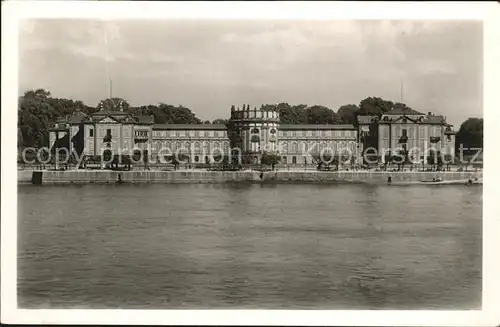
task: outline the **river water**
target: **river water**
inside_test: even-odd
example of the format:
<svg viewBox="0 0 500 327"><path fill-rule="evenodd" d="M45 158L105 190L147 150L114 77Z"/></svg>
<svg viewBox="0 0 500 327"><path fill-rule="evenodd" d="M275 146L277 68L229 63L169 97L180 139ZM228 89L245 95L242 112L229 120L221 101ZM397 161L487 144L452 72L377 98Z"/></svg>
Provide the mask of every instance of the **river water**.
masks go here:
<svg viewBox="0 0 500 327"><path fill-rule="evenodd" d="M482 221L482 186L391 186L292 184L215 184L167 185L149 184L145 185L120 185L18 186L18 303L21 308L38 308L209 309L476 309L481 307Z"/></svg>

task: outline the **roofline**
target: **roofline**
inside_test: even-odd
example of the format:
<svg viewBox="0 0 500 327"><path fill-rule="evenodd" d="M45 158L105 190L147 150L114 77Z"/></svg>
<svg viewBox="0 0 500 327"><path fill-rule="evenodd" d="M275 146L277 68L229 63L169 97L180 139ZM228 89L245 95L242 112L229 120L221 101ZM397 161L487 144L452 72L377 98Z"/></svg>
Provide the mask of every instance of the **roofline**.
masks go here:
<svg viewBox="0 0 500 327"><path fill-rule="evenodd" d="M316 125L312 124L280 124L279 127L282 130L319 130L317 129L324 130L357 130L357 129L354 125L350 124L320 124Z"/></svg>
<svg viewBox="0 0 500 327"><path fill-rule="evenodd" d="M154 124L153 126L153 130L226 130L228 129L226 125L220 124Z"/></svg>

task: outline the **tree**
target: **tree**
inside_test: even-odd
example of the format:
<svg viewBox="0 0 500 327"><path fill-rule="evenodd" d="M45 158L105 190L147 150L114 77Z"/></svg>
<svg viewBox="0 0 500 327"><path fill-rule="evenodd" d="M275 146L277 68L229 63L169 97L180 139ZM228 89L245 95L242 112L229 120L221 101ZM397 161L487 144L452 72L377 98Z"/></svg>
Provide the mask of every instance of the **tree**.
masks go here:
<svg viewBox="0 0 500 327"><path fill-rule="evenodd" d="M273 171L276 165L281 161L281 157L279 155L270 153L264 152L261 157L261 163L265 165L270 165L272 168Z"/></svg>
<svg viewBox="0 0 500 327"><path fill-rule="evenodd" d="M110 161L111 161L112 157L112 151L108 149L107 149L103 151L103 161L107 162L106 163L106 166L108 166Z"/></svg>
<svg viewBox="0 0 500 327"><path fill-rule="evenodd" d="M100 101L97 105L97 109L103 111L128 111L130 107L129 103L125 100L121 98L114 97L112 98L108 98Z"/></svg>
<svg viewBox="0 0 500 327"><path fill-rule="evenodd" d="M357 105L351 104L347 104L349 105L343 105L338 109L337 114L339 118L341 123L346 124L356 124L356 115L359 111L359 107Z"/></svg>
<svg viewBox="0 0 500 327"><path fill-rule="evenodd" d="M307 123L310 124L335 124L340 122L340 121L336 113L332 110L324 106L314 105L306 109Z"/></svg>
<svg viewBox="0 0 500 327"><path fill-rule="evenodd" d="M198 118L196 116L190 109L181 105L177 106L169 105L163 103L159 103L158 109L161 113L165 120L169 124L199 124L203 122Z"/></svg>
<svg viewBox="0 0 500 327"><path fill-rule="evenodd" d="M388 152L384 154L384 170L388 170L387 169L388 164L392 163L394 159L393 155L389 152Z"/></svg>
<svg viewBox="0 0 500 327"><path fill-rule="evenodd" d="M27 91L19 100L18 119L18 127L21 133L22 147L34 147L38 148L48 145L49 136L48 130L51 126L50 125L55 122L57 118L54 114L54 110L50 103L50 92L40 89Z"/></svg>
<svg viewBox="0 0 500 327"><path fill-rule="evenodd" d="M461 124L460 128L456 135L455 145L456 147L456 153L460 153L460 146L462 145L463 150L463 154L467 156L475 155L478 150L472 150L472 148L483 148L483 118L469 118Z"/></svg>
<svg viewBox="0 0 500 327"><path fill-rule="evenodd" d="M369 97L362 100L359 105L359 114L366 115L376 115L384 113L389 111L393 109L394 105L393 101L388 101L383 99L379 97Z"/></svg>
<svg viewBox="0 0 500 327"><path fill-rule="evenodd" d="M306 111L307 105L303 104L295 105L292 106L287 103L279 103L276 107L279 113L280 117L280 122L284 124L307 124L307 115Z"/></svg>
<svg viewBox="0 0 500 327"><path fill-rule="evenodd" d="M220 124L227 125L228 121L229 120L225 119L217 118L219 119L214 119L212 122L212 124Z"/></svg>
<svg viewBox="0 0 500 327"><path fill-rule="evenodd" d="M398 165L398 171L402 169L404 169L404 165L407 163L409 163L409 157L407 151L406 151L403 149L399 149L395 151L395 154L391 159L392 162Z"/></svg>
<svg viewBox="0 0 500 327"><path fill-rule="evenodd" d="M333 153L326 151L321 154L319 153L313 154L312 157L313 162L317 164L317 170L321 170L323 169L330 170L332 165L338 170L340 165L344 163L349 160L349 156L345 153Z"/></svg>
<svg viewBox="0 0 500 327"><path fill-rule="evenodd" d="M453 157L451 154L445 154L444 156L444 160L446 164L446 170L450 171L450 164L452 163Z"/></svg>
<svg viewBox="0 0 500 327"><path fill-rule="evenodd" d="M442 160L441 153L438 151L434 149L430 149L429 153L426 160L428 165L430 165L433 170L440 167L442 164Z"/></svg>

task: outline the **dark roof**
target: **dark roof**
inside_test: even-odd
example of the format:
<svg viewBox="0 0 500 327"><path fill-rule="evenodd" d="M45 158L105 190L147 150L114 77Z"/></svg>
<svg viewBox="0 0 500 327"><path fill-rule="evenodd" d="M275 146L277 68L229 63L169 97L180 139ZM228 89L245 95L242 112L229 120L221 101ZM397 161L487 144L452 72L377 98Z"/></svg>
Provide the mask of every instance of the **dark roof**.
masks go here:
<svg viewBox="0 0 500 327"><path fill-rule="evenodd" d="M377 118L377 116L370 115L366 115L362 116L361 115L357 117L357 122L360 124L370 124L374 121L373 120Z"/></svg>
<svg viewBox="0 0 500 327"><path fill-rule="evenodd" d="M86 119L87 115L86 114L80 111L76 111L72 116L67 116L58 120L57 123L63 124L67 123L74 124L78 124L82 122L85 117Z"/></svg>
<svg viewBox="0 0 500 327"><path fill-rule="evenodd" d="M129 113L124 111L98 111L94 113L93 112L92 116L120 116L120 115L124 116L129 115Z"/></svg>
<svg viewBox="0 0 500 327"><path fill-rule="evenodd" d="M427 124L438 124L440 125L445 123L445 117L441 115L427 115L422 121L422 123Z"/></svg>
<svg viewBox="0 0 500 327"><path fill-rule="evenodd" d="M153 124L154 122L154 117L152 116L133 116L137 121L140 124Z"/></svg>
<svg viewBox="0 0 500 327"><path fill-rule="evenodd" d="M355 129L354 125L348 124L322 124L318 125L312 124L280 124L278 129L285 130L339 130L346 130Z"/></svg>
<svg viewBox="0 0 500 327"><path fill-rule="evenodd" d="M227 126L223 124L155 124L153 127L154 130L227 130Z"/></svg>
<svg viewBox="0 0 500 327"><path fill-rule="evenodd" d="M383 113L386 115L404 115L402 114L409 115L423 115L423 113L417 111L407 107L397 107L388 112Z"/></svg>

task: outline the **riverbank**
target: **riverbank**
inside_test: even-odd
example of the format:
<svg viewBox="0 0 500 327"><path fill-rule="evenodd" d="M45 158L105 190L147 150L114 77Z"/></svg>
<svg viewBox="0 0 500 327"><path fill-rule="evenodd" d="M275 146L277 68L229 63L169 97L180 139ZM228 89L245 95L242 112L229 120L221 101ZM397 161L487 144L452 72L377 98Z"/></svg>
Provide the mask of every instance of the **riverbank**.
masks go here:
<svg viewBox="0 0 500 327"><path fill-rule="evenodd" d="M317 183L352 183L385 184L390 176L392 182L415 182L437 178L447 181L452 180L466 180L470 178L482 179L482 172L408 172L340 171L270 171L262 173L257 171L215 171L193 170L163 171L127 171L119 172L115 171L97 170L93 171L85 170L51 171L26 171L18 170L18 184L67 184L114 183L120 180L124 183L169 183L173 184L190 183L213 183L246 182L258 183L262 182L277 183L298 183L302 182Z"/></svg>

